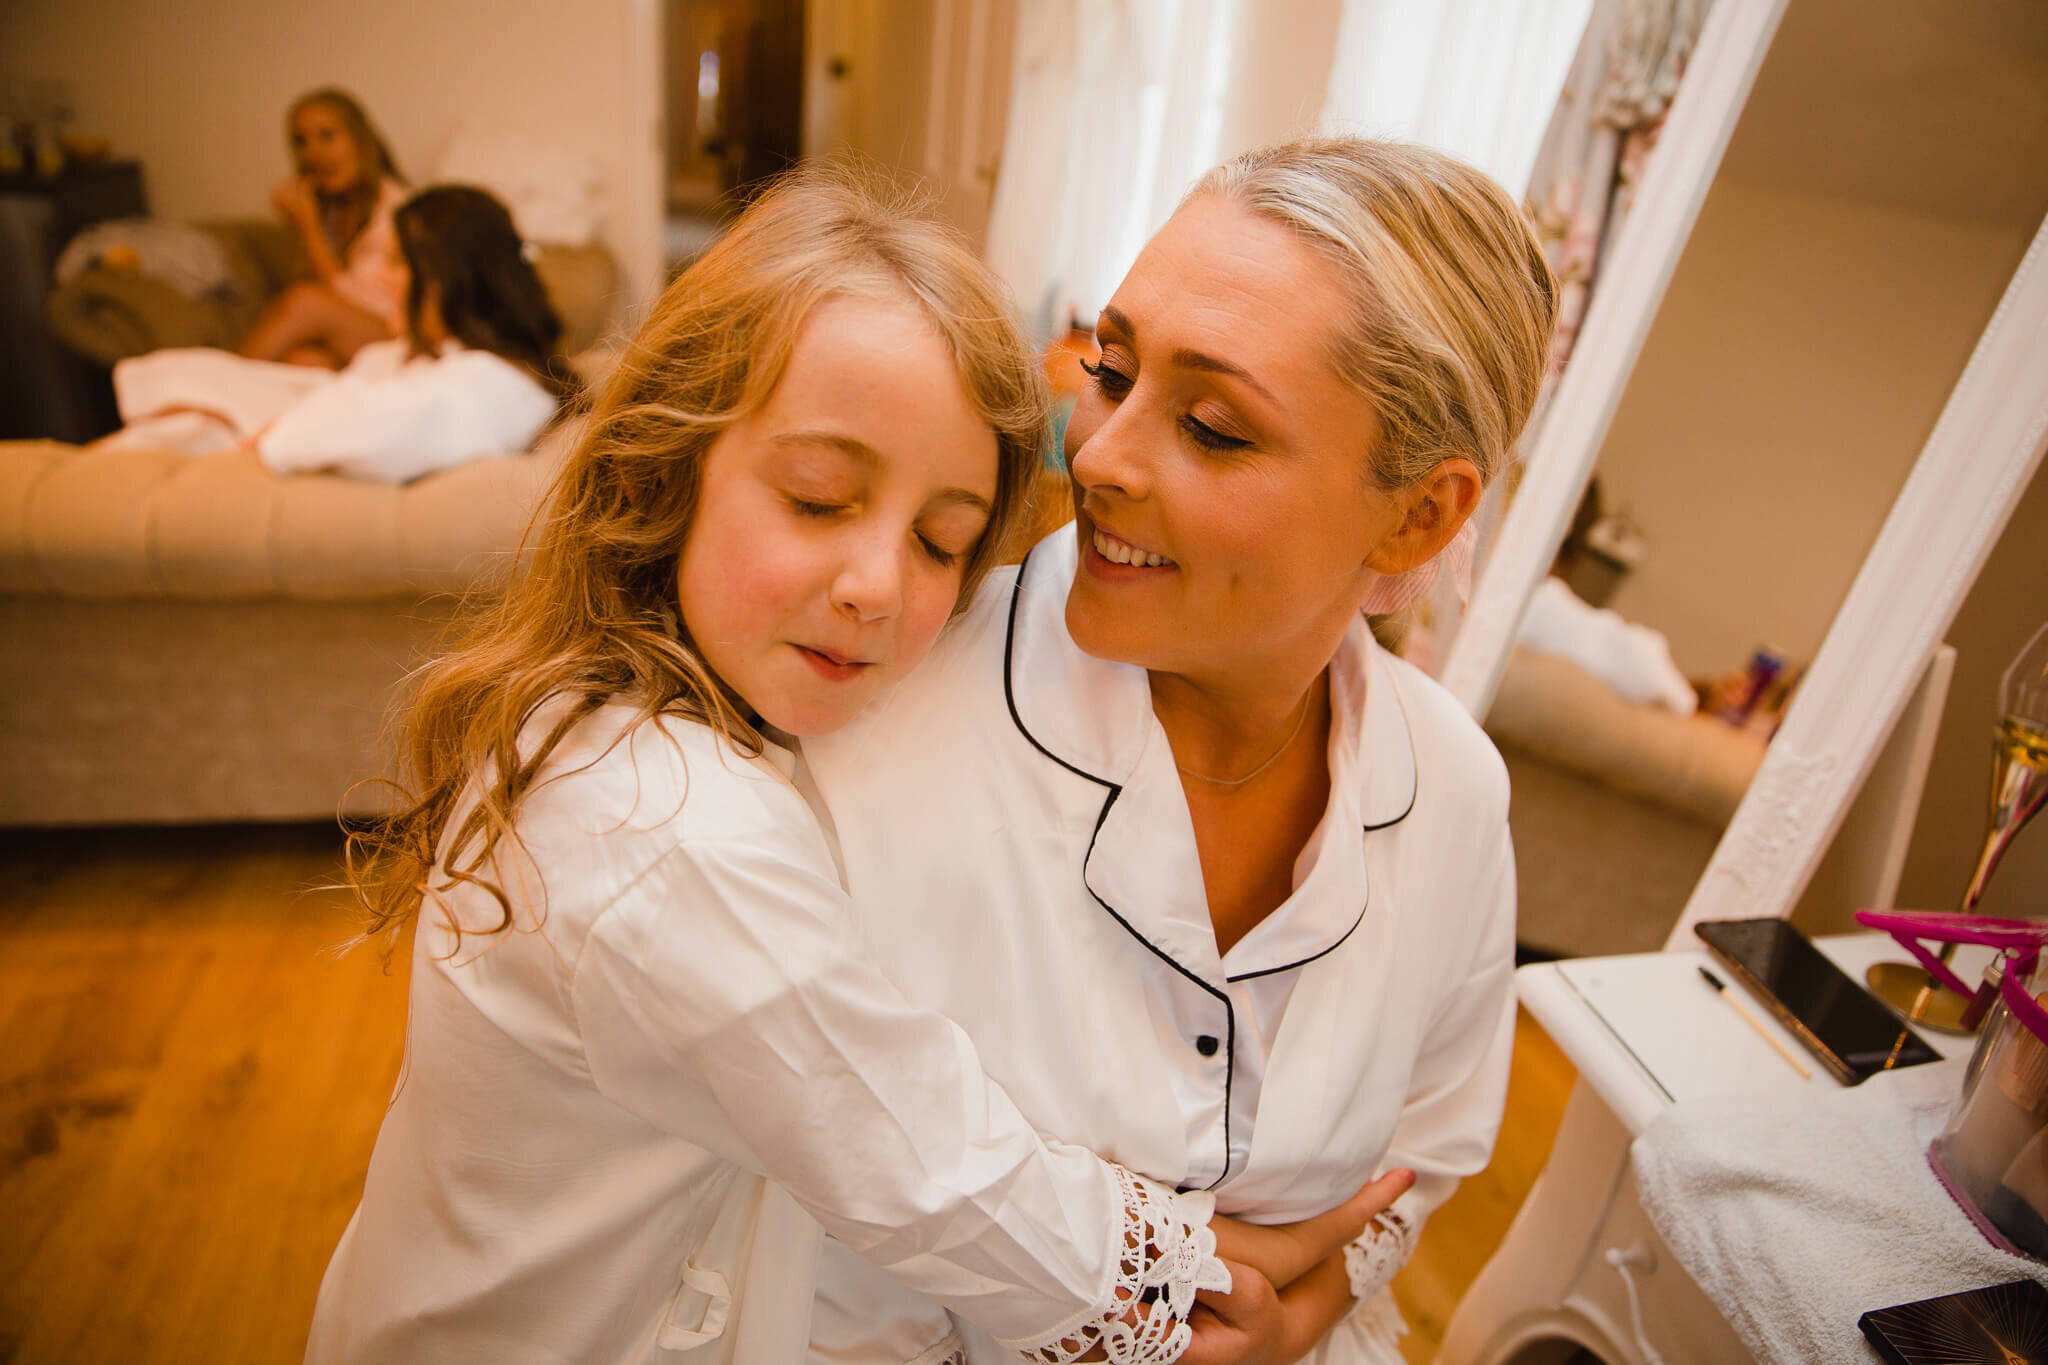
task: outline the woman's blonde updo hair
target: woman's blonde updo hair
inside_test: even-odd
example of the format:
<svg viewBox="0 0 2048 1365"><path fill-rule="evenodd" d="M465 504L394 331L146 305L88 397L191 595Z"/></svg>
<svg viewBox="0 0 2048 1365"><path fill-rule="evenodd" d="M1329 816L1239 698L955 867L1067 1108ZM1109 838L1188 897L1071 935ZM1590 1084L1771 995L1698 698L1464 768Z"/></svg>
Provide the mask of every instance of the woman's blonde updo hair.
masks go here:
<svg viewBox="0 0 2048 1365"><path fill-rule="evenodd" d="M585 431L528 533L531 558L455 647L420 671L399 716L404 812L351 840L351 873L375 937L415 914L430 880L480 884L497 898L507 928L512 916L490 862L543 764L570 727L610 700L711 725L744 751L759 751L760 735L705 663L677 615L677 565L697 507L705 459L719 433L763 407L787 366L805 319L827 299L859 298L918 306L948 346L970 403L996 436L998 469L990 524L964 568L963 604L1019 512L1047 439L1048 402L1042 368L1028 347L1002 288L956 233L923 215L922 203L872 173L836 166L792 172L765 190L709 251L670 285L596 397ZM547 732L521 748L520 736L543 703L549 703Z"/></svg>
<svg viewBox="0 0 2048 1365"><path fill-rule="evenodd" d="M1397 488L1420 480L1447 457L1468 457L1488 481L1501 469L1538 396L1556 312L1556 283L1539 244L1515 203L1492 178L1446 155L1417 145L1349 137L1313 137L1250 151L1208 172L1187 198L1220 197L1296 230L1350 281L1350 323L1333 341L1335 369L1372 400L1381 436L1371 456L1371 476L1380 487Z"/></svg>

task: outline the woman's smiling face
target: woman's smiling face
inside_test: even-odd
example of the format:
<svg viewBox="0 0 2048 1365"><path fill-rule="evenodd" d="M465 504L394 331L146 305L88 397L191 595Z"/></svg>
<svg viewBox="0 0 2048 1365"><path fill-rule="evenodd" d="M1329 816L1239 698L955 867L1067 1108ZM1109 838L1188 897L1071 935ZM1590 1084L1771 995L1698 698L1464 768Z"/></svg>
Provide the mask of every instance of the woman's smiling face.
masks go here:
<svg viewBox="0 0 2048 1365"><path fill-rule="evenodd" d="M1078 645L1096 656L1198 680L1254 683L1278 667L1283 678L1326 663L1381 570L1405 568L1386 559L1382 544L1404 519L1397 497L1375 487L1368 471L1378 425L1369 399L1335 372L1330 349L1349 313L1347 281L1294 230L1211 196L1184 206L1151 241L1100 316L1101 366L1067 426L1066 448L1075 488L1081 563L1067 605L1067 623Z"/></svg>

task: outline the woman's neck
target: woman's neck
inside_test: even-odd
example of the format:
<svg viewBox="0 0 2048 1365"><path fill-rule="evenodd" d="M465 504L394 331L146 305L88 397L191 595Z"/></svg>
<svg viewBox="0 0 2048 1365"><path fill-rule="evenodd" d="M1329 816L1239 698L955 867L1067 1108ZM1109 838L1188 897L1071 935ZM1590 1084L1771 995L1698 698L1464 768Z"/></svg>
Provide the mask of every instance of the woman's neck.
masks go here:
<svg viewBox="0 0 2048 1365"><path fill-rule="evenodd" d="M1328 701L1327 668L1304 679L1267 679L1254 683L1204 682L1179 674L1152 672L1148 675L1154 712L1166 732L1176 765L1184 776L1219 788L1234 789L1282 764L1288 752L1311 733L1327 734Z"/></svg>
<svg viewBox="0 0 2048 1365"><path fill-rule="evenodd" d="M1332 725L1327 667L1295 685L1242 690L1205 688L1171 675L1151 674L1154 710L1169 739L1191 820L1217 952L1224 955L1292 894L1294 869L1329 800L1327 748Z"/></svg>

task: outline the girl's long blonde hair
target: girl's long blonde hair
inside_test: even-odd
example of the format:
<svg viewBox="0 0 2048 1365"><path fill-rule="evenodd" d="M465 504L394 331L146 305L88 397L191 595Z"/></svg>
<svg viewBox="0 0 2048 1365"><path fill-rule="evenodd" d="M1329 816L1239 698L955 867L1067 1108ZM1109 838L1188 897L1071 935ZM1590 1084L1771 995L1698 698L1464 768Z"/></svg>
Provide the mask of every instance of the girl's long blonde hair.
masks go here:
<svg viewBox="0 0 2048 1365"><path fill-rule="evenodd" d="M966 565L961 601L969 596L1022 504L1046 437L1047 402L1042 371L1027 348L1002 287L954 233L925 217L914 200L868 173L833 167L795 172L772 185L709 252L670 285L596 399L587 427L526 536L531 553L504 594L481 611L456 646L418 672L398 712L401 813L350 838L349 871L373 938L398 930L416 913L426 892L459 883L479 885L499 903L503 931L513 914L492 862L547 759L571 728L607 701L624 700L639 709L636 724L663 714L708 724L743 752L759 752L762 738L706 666L675 609L677 563L695 513L704 459L721 431L761 408L784 371L802 324L819 302L844 296L915 301L948 345L969 399L998 438L998 477L990 524ZM543 703L557 700L544 735L521 737Z"/></svg>

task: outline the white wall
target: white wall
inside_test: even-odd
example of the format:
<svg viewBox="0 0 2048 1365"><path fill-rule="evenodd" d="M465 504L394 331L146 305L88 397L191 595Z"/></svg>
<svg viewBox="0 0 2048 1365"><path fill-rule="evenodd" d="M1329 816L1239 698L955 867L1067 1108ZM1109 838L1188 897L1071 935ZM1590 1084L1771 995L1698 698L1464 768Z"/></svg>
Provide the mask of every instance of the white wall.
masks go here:
<svg viewBox="0 0 2048 1365"><path fill-rule="evenodd" d="M1599 457L1598 472L1608 508L1626 507L1647 533L1651 556L1620 588L1610 605L1667 633L1680 666L1695 676L1740 666L1759 642L1810 660L2027 243L2027 233L1730 182L1724 175L1711 192Z"/></svg>
<svg viewBox="0 0 2048 1365"><path fill-rule="evenodd" d="M111 136L117 155L141 159L153 212L174 218L266 213L268 188L290 170L282 132L285 108L303 90L331 82L355 91L380 126L409 177L428 176L461 118L578 150L597 163L607 193L605 238L617 253L635 298L652 291L659 272L658 163L649 110L656 57L635 34L650 0L436 0L426 5L384 0L317 6L250 0L151 3L147 0L6 0L0 9L0 63L14 74L67 77L73 84L79 131Z"/></svg>

